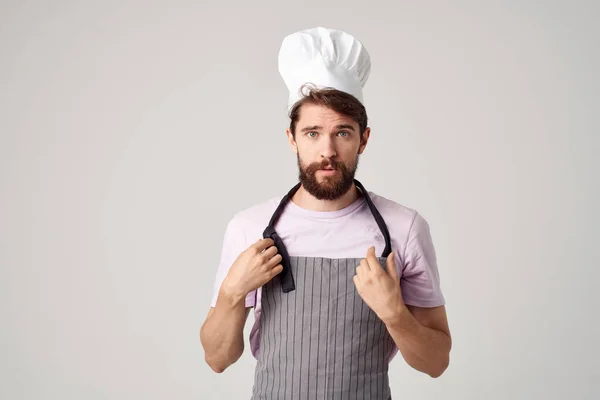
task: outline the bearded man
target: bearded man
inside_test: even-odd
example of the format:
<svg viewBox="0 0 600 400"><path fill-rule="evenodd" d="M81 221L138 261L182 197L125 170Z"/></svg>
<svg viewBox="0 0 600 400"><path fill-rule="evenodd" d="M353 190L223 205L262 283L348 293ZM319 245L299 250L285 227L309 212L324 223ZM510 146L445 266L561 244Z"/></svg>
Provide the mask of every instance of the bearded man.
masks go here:
<svg viewBox="0 0 600 400"><path fill-rule="evenodd" d="M237 212L227 225L210 310L200 332L206 363L219 374L239 359L244 349L243 329L250 310L254 308L254 324L250 334L251 353L257 359L252 399L391 399L388 372L390 362L399 351L410 367L437 378L448 368L451 340L434 249L428 224L418 212L366 189L355 177L360 155L365 151L371 132L361 92L370 72L370 59L362 43L347 33L338 30L315 28L291 34L284 39L279 56L279 70L290 92L288 102L290 122L286 135L299 167L299 182L287 193Z"/></svg>

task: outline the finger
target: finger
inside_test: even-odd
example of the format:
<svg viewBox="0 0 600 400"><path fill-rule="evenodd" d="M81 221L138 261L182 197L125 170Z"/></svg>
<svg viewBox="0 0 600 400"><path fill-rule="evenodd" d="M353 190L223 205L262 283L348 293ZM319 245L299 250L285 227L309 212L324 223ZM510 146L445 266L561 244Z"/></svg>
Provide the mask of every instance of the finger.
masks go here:
<svg viewBox="0 0 600 400"><path fill-rule="evenodd" d="M371 246L368 251L367 254L367 260L371 270L375 272L376 273L380 273L382 269L379 261L375 253L375 247Z"/></svg>
<svg viewBox="0 0 600 400"><path fill-rule="evenodd" d="M366 259L362 259L356 269L356 274L360 276L362 276L370 272L370 268L368 263Z"/></svg>
<svg viewBox="0 0 600 400"><path fill-rule="evenodd" d="M273 277L279 274L283 271L283 267L281 264L277 264L274 268L271 269L271 276Z"/></svg>
<svg viewBox="0 0 600 400"><path fill-rule="evenodd" d="M281 254L275 254L274 256L270 258L267 262L267 267L270 269L274 268L279 264L281 263L282 259L283 259Z"/></svg>
<svg viewBox="0 0 600 400"><path fill-rule="evenodd" d="M395 281L399 281L399 278L398 273L396 268L395 257L395 253L391 252L388 256L386 260L386 269L389 276Z"/></svg>
<svg viewBox="0 0 600 400"><path fill-rule="evenodd" d="M373 261L377 262L377 257L375 253L375 248L376 247L372 246L368 249L366 257L368 261L372 262Z"/></svg>
<svg viewBox="0 0 600 400"><path fill-rule="evenodd" d="M268 247L262 254L263 260L266 261L270 259L275 256L278 252L278 250L276 246L270 246L272 247Z"/></svg>
<svg viewBox="0 0 600 400"><path fill-rule="evenodd" d="M256 242L252 245L253 247L261 252L269 247L274 245L274 241L270 238L265 238L267 239L261 239Z"/></svg>
<svg viewBox="0 0 600 400"><path fill-rule="evenodd" d="M356 274L353 278L353 281L357 289L361 287L361 281L359 276L357 275Z"/></svg>

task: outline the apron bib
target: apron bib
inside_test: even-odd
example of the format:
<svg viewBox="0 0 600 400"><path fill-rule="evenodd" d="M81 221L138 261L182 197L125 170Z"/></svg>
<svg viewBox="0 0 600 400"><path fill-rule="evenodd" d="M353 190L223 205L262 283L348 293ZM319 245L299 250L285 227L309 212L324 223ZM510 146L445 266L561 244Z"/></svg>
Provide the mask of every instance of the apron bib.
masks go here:
<svg viewBox="0 0 600 400"><path fill-rule="evenodd" d="M391 400L388 375L389 357L395 345L384 324L362 299L354 286L353 277L362 258L290 257L274 229L276 223L287 203L301 185L297 184L282 200L263 235L273 239L282 257L283 271L262 287L260 326L260 346L254 380L252 400L294 399ZM382 256L377 259L385 270L386 258L391 251L390 237L386 225L361 183L355 180L356 186L361 190L386 241L386 246Z"/></svg>

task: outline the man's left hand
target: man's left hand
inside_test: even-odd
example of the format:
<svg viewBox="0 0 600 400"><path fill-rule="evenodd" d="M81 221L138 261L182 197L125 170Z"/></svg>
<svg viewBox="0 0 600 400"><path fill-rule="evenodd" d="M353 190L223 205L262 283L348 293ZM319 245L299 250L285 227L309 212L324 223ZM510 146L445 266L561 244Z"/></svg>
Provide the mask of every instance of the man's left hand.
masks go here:
<svg viewBox="0 0 600 400"><path fill-rule="evenodd" d="M407 308L403 300L401 291L400 280L396 268L393 251L386 259L386 270L384 270L375 254L375 250L373 246L368 249L366 258L362 259L359 266L356 269L356 275L352 278L359 294L365 302L377 315L381 320L385 323L394 319Z"/></svg>

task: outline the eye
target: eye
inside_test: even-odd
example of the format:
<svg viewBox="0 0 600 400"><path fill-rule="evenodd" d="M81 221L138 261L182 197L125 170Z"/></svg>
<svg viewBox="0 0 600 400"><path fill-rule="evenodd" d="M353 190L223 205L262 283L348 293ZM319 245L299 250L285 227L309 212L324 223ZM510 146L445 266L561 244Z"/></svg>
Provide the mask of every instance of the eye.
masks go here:
<svg viewBox="0 0 600 400"><path fill-rule="evenodd" d="M350 133L346 131L341 131L337 134L340 135L342 137L346 137L350 136Z"/></svg>
<svg viewBox="0 0 600 400"><path fill-rule="evenodd" d="M318 133L314 131L310 131L312 132L308 132L307 135L312 138L316 137L316 136Z"/></svg>

